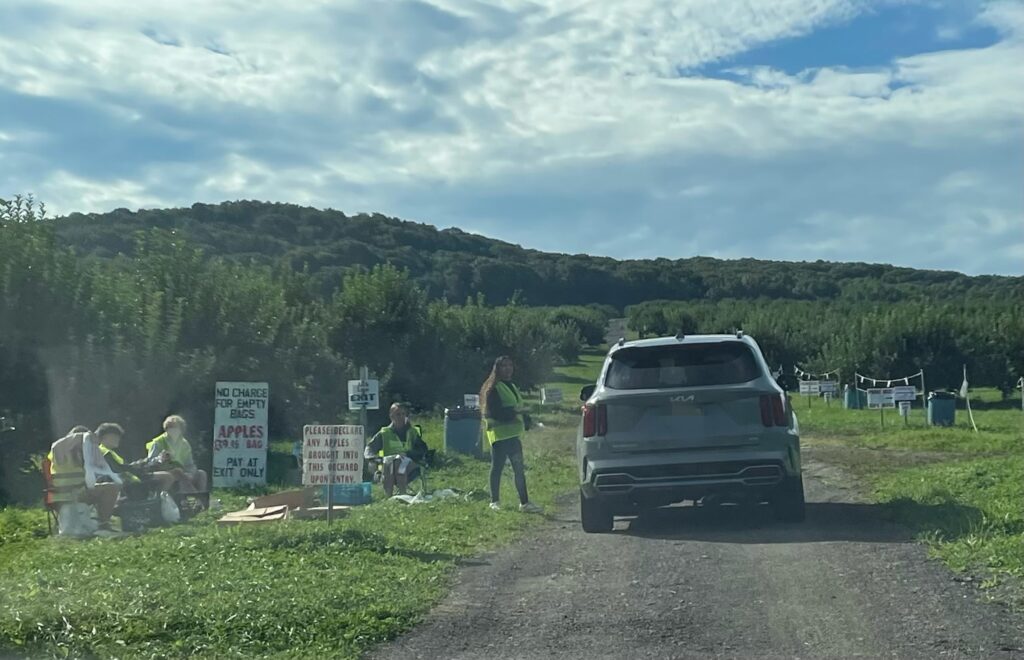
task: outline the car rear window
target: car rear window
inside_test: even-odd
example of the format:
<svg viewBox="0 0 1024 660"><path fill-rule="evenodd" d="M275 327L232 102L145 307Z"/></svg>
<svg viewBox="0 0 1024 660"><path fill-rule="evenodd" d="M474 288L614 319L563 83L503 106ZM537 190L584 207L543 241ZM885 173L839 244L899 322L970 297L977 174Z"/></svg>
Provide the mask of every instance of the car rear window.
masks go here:
<svg viewBox="0 0 1024 660"><path fill-rule="evenodd" d="M757 378L760 374L757 362L746 344L736 341L711 343L687 344L647 347L624 348L614 353L605 382L606 387L623 390L707 386L743 383Z"/></svg>

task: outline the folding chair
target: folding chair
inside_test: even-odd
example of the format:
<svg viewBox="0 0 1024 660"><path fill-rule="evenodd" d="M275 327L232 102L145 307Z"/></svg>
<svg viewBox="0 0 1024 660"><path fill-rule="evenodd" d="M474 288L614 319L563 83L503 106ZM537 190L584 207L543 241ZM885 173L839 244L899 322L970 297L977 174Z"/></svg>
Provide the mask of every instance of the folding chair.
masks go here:
<svg viewBox="0 0 1024 660"><path fill-rule="evenodd" d="M55 530L59 530L59 505L54 502L54 496L51 461L48 457L44 457L41 464L41 470L44 483L44 504L47 514L48 534L53 535Z"/></svg>

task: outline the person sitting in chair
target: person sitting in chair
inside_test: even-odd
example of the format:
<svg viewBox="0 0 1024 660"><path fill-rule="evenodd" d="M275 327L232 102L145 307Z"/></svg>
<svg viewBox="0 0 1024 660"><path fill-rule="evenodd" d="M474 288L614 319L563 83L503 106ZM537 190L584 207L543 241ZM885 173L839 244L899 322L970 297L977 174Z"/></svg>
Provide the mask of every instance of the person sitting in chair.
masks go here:
<svg viewBox="0 0 1024 660"><path fill-rule="evenodd" d="M364 451L365 458L382 465L382 482L386 494L390 497L393 493L396 483L401 494L405 494L409 483L419 477L420 469L418 462L425 462L429 451L417 428L411 425L408 407L401 403L393 403L389 410L390 424L380 429L369 442Z"/></svg>
<svg viewBox="0 0 1024 660"><path fill-rule="evenodd" d="M207 473L196 467L189 442L185 437L186 423L182 416L172 415L163 420L164 433L147 443L147 464L153 471L153 477L160 480L169 490L172 485L177 485L180 493L188 494L193 493L205 494L207 490Z"/></svg>
<svg viewBox="0 0 1024 660"><path fill-rule="evenodd" d="M127 463L117 450L120 446L122 440L121 436L108 436L105 442L99 445L99 450L111 471L119 474L124 482L122 492L127 499L145 499L151 491L159 492L169 490L174 482L174 477L168 473L151 473L145 471L146 463L145 459L131 463Z"/></svg>
<svg viewBox="0 0 1024 660"><path fill-rule="evenodd" d="M64 437L53 443L48 456L54 493L53 501L61 505L78 502L94 506L99 527L98 535L114 534L110 523L123 483L121 477L108 466L100 449L103 443L117 444L124 433L122 427L113 423L103 423L92 433L86 427L76 426Z"/></svg>

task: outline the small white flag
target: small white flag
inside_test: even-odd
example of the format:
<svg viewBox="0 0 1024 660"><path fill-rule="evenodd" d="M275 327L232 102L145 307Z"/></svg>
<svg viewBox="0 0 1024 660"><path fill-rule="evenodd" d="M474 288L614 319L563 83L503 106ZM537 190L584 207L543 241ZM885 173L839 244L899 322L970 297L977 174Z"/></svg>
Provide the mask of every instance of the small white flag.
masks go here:
<svg viewBox="0 0 1024 660"><path fill-rule="evenodd" d="M959 393L960 397L966 399L968 395L968 382L965 374L965 376L960 389Z"/></svg>

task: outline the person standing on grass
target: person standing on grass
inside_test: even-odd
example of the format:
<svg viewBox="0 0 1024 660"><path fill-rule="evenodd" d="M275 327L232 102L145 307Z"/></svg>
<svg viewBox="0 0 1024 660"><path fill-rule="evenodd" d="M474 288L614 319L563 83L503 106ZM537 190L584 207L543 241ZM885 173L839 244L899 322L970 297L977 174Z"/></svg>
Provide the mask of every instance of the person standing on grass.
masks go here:
<svg viewBox="0 0 1024 660"><path fill-rule="evenodd" d="M522 442L522 437L530 424L529 415L525 413L522 395L512 380L515 365L509 356L501 356L496 359L491 372L480 390L480 400L486 427L486 435L491 452L490 487L491 498L490 509L500 511L500 485L502 473L506 461L511 463L520 503L520 512L539 513L542 509L529 501L525 473Z"/></svg>

